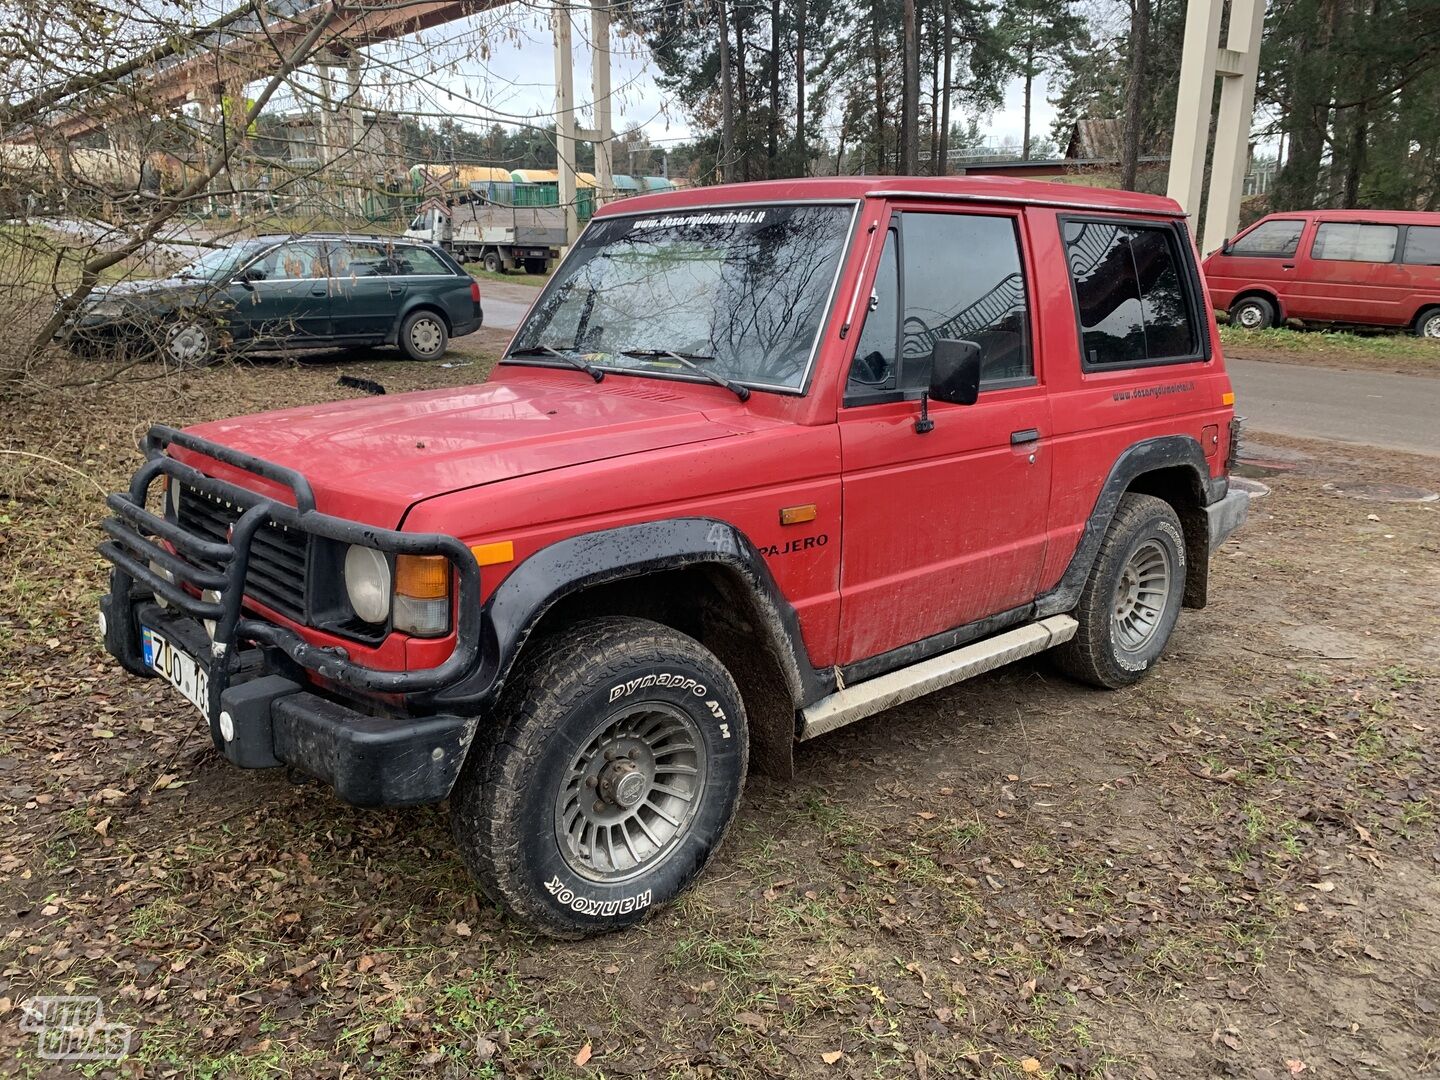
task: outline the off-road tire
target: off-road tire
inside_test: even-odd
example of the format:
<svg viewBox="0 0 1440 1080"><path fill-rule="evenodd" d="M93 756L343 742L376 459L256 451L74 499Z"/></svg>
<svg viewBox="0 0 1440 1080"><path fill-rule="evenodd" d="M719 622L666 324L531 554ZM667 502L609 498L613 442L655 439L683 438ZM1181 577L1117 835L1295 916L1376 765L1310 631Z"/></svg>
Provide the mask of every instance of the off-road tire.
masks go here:
<svg viewBox="0 0 1440 1080"><path fill-rule="evenodd" d="M426 361L438 359L444 355L448 347L449 333L444 319L433 310L421 309L408 315L402 323L397 340L398 345L407 358L417 361ZM423 326L425 334L419 333Z"/></svg>
<svg viewBox="0 0 1440 1080"><path fill-rule="evenodd" d="M1418 336L1432 340L1440 339L1440 307L1433 307L1419 313L1414 324L1414 332Z"/></svg>
<svg viewBox="0 0 1440 1080"><path fill-rule="evenodd" d="M530 646L507 683L496 719L482 722L450 800L452 831L464 862L486 895L517 919L550 936L573 939L632 926L675 898L699 875L719 847L733 819L743 787L748 757L747 719L736 684L716 657L694 639L657 623L630 617L606 617L585 621ZM619 718L643 714L648 705L688 716L703 751L703 787L693 794L694 806L670 846L623 880L610 880L576 869L577 850L562 851L565 815L557 805L574 763ZM591 840L598 857L598 835Z"/></svg>
<svg viewBox="0 0 1440 1080"><path fill-rule="evenodd" d="M1052 659L1064 673L1097 687L1115 689L1134 684L1144 677L1163 653L1180 612L1186 579L1185 545L1181 523L1169 503L1149 495L1130 493L1124 495L1106 532L1074 613L1079 625L1076 636L1051 652ZM1163 551L1169 570L1163 607L1148 637L1139 648L1127 649L1115 624L1125 571L1142 549L1153 559L1156 551Z"/></svg>
<svg viewBox="0 0 1440 1080"><path fill-rule="evenodd" d="M1260 330L1272 328L1277 325L1278 315L1275 305L1265 297L1257 296L1247 296L1235 302L1229 309L1230 325L1248 330Z"/></svg>

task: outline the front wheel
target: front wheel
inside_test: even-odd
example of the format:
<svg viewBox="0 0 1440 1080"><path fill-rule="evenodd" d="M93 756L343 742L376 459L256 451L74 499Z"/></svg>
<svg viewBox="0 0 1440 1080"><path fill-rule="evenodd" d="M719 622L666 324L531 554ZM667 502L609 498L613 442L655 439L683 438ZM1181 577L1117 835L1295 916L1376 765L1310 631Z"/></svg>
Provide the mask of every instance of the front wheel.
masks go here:
<svg viewBox="0 0 1440 1080"><path fill-rule="evenodd" d="M1103 540L1074 615L1080 625L1074 637L1051 653L1061 670L1079 680L1106 689L1131 685L1144 677L1163 653L1180 613L1186 578L1185 546L1181 523L1171 505L1153 496L1131 493L1124 495Z"/></svg>
<svg viewBox="0 0 1440 1080"><path fill-rule="evenodd" d="M444 354L448 344L448 330L440 316L431 311L424 310L411 313L403 322L398 339L402 351L412 360L422 361L434 359Z"/></svg>
<svg viewBox="0 0 1440 1080"><path fill-rule="evenodd" d="M1415 331L1418 336L1433 340L1440 339L1440 308L1433 308L1421 313L1417 318L1415 325Z"/></svg>
<svg viewBox="0 0 1440 1080"><path fill-rule="evenodd" d="M500 713L477 737L451 798L451 826L465 864L488 896L530 927L556 937L577 938L631 926L680 894L701 872L718 847L736 812L749 756L746 716L735 682L713 654L693 638L645 619L606 617L583 622L534 646L510 681Z"/></svg>
<svg viewBox="0 0 1440 1080"><path fill-rule="evenodd" d="M169 324L165 330L164 357L175 366L191 367L204 365L214 356L215 346L212 330L203 320L186 317Z"/></svg>
<svg viewBox="0 0 1440 1080"><path fill-rule="evenodd" d="M1266 298L1255 296L1242 298L1229 309L1230 323L1246 330L1261 330L1275 327L1277 320L1276 307Z"/></svg>

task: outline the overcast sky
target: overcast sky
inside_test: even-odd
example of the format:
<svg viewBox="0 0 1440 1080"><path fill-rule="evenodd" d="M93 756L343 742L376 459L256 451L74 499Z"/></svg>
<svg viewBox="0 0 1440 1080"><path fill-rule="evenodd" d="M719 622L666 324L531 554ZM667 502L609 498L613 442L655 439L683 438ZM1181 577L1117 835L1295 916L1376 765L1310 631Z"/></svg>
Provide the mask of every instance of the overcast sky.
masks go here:
<svg viewBox="0 0 1440 1080"><path fill-rule="evenodd" d="M498 14L481 15L381 48L371 49L365 82L367 102L418 113L431 120L447 115L479 121L548 123L554 108L553 42L548 22L516 4ZM656 143L686 141L692 134L682 109L656 86L644 46L633 39L614 39L612 69L614 127L619 131L638 126ZM979 122L988 142L1019 141L1023 123L1023 91L1017 80L1007 86L1004 107ZM588 19L582 15L574 19L576 101L583 107L591 101ZM1045 99L1044 79L1036 84L1032 133L1046 135L1055 112Z"/></svg>

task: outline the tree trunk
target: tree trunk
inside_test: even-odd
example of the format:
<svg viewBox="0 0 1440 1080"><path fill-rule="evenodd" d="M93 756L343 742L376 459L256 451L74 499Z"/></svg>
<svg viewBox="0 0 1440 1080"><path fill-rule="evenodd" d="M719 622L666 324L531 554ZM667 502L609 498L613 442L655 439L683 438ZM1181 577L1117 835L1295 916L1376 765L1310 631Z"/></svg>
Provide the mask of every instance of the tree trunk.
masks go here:
<svg viewBox="0 0 1440 1080"><path fill-rule="evenodd" d="M806 8L806 0L797 0L796 5L797 46L796 53L796 106L795 143L797 150L798 166L808 174L808 154L806 150L805 118L806 98L806 75L805 62L807 13Z"/></svg>
<svg viewBox="0 0 1440 1080"><path fill-rule="evenodd" d="M918 91L919 83L918 60L918 39L916 19L916 0L904 0L903 7L904 61L903 74L900 143L900 171L907 176L918 173Z"/></svg>
<svg viewBox="0 0 1440 1080"><path fill-rule="evenodd" d="M937 161L936 175L946 175L948 171L948 154L950 139L950 114L952 67L953 57L950 0L942 0L941 19L942 42L941 47L943 59L940 117L941 134L939 155Z"/></svg>
<svg viewBox="0 0 1440 1080"><path fill-rule="evenodd" d="M936 176L936 164L939 154L940 134L939 125L940 63L940 53L939 38L941 30L938 24L938 10L933 3L928 7L930 31L930 70L931 82L930 105L930 174Z"/></svg>
<svg viewBox="0 0 1440 1080"><path fill-rule="evenodd" d="M1318 204L1320 168L1333 104L1333 75L1329 66L1330 46L1338 29L1340 0L1321 0L1307 24L1316 28L1313 38L1308 30L1294 43L1295 62L1290 73L1290 85L1285 122L1289 148L1272 189L1271 202L1273 210L1312 209Z"/></svg>
<svg viewBox="0 0 1440 1080"><path fill-rule="evenodd" d="M746 10L742 7L736 14L735 23L736 45L733 59L735 91L738 97L737 153L740 179L746 181L751 179L749 100L745 52L746 38L745 34L746 28L742 13Z"/></svg>
<svg viewBox="0 0 1440 1080"><path fill-rule="evenodd" d="M885 174L884 130L886 111L885 106L883 56L881 48L880 5L879 0L872 0L872 17L871 22L872 54L874 71L875 115L875 157L877 174Z"/></svg>
<svg viewBox="0 0 1440 1080"><path fill-rule="evenodd" d="M769 85L768 161L766 175L771 178L781 175L778 164L780 116L780 28L781 0L771 0L770 11L771 34L770 38Z"/></svg>
<svg viewBox="0 0 1440 1080"><path fill-rule="evenodd" d="M722 105L722 120L720 154L720 175L722 182L731 182L734 178L734 89L731 62L727 0L717 0L720 36L719 49L719 59Z"/></svg>
<svg viewBox="0 0 1440 1080"><path fill-rule="evenodd" d="M1140 131L1143 119L1144 90L1149 44L1151 0L1131 0L1131 28L1129 44L1130 51L1122 127L1120 188L1135 191L1138 171Z"/></svg>
<svg viewBox="0 0 1440 1080"><path fill-rule="evenodd" d="M1030 157L1032 106L1032 95L1035 72L1034 65L1034 42L1033 35L1027 40L1025 66L1023 75L1024 81L1023 125L1021 160L1028 161Z"/></svg>

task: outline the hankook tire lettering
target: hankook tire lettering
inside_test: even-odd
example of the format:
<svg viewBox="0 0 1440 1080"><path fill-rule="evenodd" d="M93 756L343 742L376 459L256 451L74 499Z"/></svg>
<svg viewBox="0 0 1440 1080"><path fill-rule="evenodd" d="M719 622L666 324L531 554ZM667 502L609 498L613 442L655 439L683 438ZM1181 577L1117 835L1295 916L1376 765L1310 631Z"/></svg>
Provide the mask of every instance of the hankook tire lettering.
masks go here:
<svg viewBox="0 0 1440 1080"><path fill-rule="evenodd" d="M636 895L616 900L601 900L576 894L555 875L545 883L545 889L563 905L580 914L601 917L632 913L650 907L652 900L652 890L648 889Z"/></svg>

